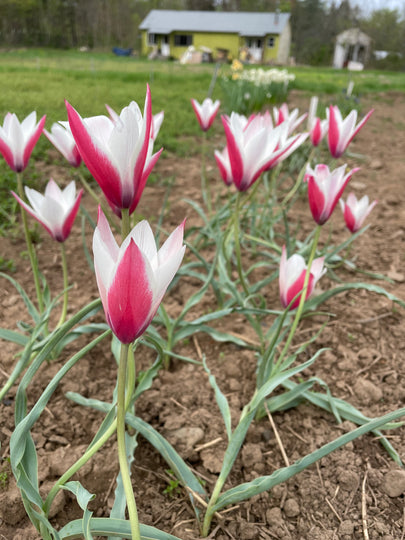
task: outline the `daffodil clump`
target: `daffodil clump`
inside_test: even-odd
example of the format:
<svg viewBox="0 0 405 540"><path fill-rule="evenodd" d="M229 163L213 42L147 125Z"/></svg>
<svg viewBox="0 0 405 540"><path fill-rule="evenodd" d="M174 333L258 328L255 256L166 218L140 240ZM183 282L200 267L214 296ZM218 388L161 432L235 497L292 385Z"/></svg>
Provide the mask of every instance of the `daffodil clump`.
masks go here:
<svg viewBox="0 0 405 540"><path fill-rule="evenodd" d="M290 73L285 69L279 69L273 68L269 69L257 68L253 68L245 69L243 63L236 59L231 64L231 73L223 76L221 80L221 85L223 90L224 96L223 104L227 113L236 112L247 115L261 110L266 103L276 103L285 101L288 91L289 83L295 79L295 75Z"/></svg>

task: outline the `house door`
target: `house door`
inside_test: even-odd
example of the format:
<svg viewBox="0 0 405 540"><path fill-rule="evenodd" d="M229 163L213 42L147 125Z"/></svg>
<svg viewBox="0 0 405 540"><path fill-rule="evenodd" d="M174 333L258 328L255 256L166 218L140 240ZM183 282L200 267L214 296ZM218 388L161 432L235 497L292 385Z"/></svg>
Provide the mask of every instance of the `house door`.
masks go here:
<svg viewBox="0 0 405 540"><path fill-rule="evenodd" d="M262 39L258 38L247 38L246 43L249 50L249 54L250 54L252 59L256 62L262 62L263 46Z"/></svg>
<svg viewBox="0 0 405 540"><path fill-rule="evenodd" d="M162 56L169 57L170 55L169 35L163 35L162 37L161 46L161 50Z"/></svg>

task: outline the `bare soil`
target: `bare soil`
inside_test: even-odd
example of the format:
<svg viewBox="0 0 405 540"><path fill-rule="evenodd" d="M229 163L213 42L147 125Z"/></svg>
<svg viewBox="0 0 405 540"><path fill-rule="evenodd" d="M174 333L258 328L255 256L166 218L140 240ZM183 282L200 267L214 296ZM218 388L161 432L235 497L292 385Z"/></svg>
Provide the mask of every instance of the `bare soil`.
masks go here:
<svg viewBox="0 0 405 540"><path fill-rule="evenodd" d="M218 540L295 539L305 540L366 539L402 540L405 533L405 472L395 464L372 434L354 441L275 489L231 508L214 521L210 538ZM333 315L319 338L310 348L311 355L321 347L329 348L304 375L315 375L326 381L334 395L347 400L369 417L378 416L402 407L405 399L405 324L403 311L382 296L362 291L351 291L331 299L323 308ZM354 245L351 253L360 269L389 276L390 282L354 273L343 266L336 271L342 281L372 281L405 300L404 250L405 246L405 95L389 93L362 100L363 112L375 107L372 118L349 148L361 158L346 157L350 167L362 166L351 182L351 191L379 201L369 218L370 228ZM137 401L137 414L167 438L211 490L219 471L227 437L207 375L201 366L174 360L168 370L161 370L150 389ZM39 455L39 477L45 493L69 465L81 455L102 422L102 413L76 406L64 396L69 390L110 402L116 378L116 364L108 346L100 346L79 362L65 378L32 431ZM169 483L168 466L155 449L139 435L132 472L140 520L185 540L198 540L199 532L185 490L180 488L164 494ZM235 420L254 391L256 360L252 351L217 343L203 333L176 348L176 352L198 359L202 353L228 400ZM348 422L338 425L333 416L307 403L294 409L272 415L290 463L354 427ZM7 470L8 442L14 426L13 405L16 387L0 405L0 434L3 480L0 486L0 539L35 540L39 537L26 515L11 473ZM169 231L186 216L190 227L199 220L184 198L201 201L200 156L179 159L169 156L159 161L155 171L161 180L176 175L164 227ZM254 423L231 473L227 488L271 472L285 464L268 418ZM96 516L108 516L113 502L114 480L119 470L115 440L111 440L76 477L97 497L90 505ZM98 295L95 279L84 259L79 219L66 245L71 284L69 315ZM0 238L1 255L14 261L17 270L12 274L34 298L34 289L22 237ZM38 247L39 264L55 295L62 289L59 252L54 242L43 232ZM3 279L0 291L0 326L15 329L17 320L28 320L18 293ZM77 349L77 343L67 347L59 359L43 366L29 390L29 407L34 403L49 380ZM161 181L146 187L138 212L156 221L166 188ZM82 513L68 493L62 492L55 504L52 520L59 528ZM167 312L176 314L196 286L184 277L163 299ZM3 341L0 356L0 382L2 386L16 361L17 347ZM221 329L251 337L245 319L223 319L217 326ZM302 221L303 236L314 225L305 199L297 202L295 216ZM325 317L312 317L299 326L298 339L305 340L325 322ZM405 428L400 428L387 434L401 457L405 459ZM349 237L339 207L333 217L333 240ZM68 172L44 162L37 165L47 181L50 176L69 179ZM213 189L225 190L213 159L209 159L208 170ZM155 358L150 349L137 350L138 369L145 369ZM290 96L290 105L306 109L309 98L296 92ZM211 148L219 148L224 141L221 134L209 138ZM267 298L279 309L275 281ZM207 297L194 314L205 313L213 298ZM326 275L319 284L323 291L335 284ZM86 204L95 219L95 207L86 199Z"/></svg>

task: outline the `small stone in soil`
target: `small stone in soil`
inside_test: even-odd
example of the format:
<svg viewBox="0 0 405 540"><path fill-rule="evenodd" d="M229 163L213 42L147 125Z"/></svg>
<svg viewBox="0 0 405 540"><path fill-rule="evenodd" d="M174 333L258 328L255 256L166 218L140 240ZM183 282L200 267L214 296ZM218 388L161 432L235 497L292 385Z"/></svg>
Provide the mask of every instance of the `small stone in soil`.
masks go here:
<svg viewBox="0 0 405 540"><path fill-rule="evenodd" d="M338 533L339 531L339 535L349 535L349 536L353 535L354 531L354 523L350 520L345 520L340 523Z"/></svg>
<svg viewBox="0 0 405 540"><path fill-rule="evenodd" d="M401 495L405 492L405 470L391 470L385 475L383 484L383 488L385 492L388 496L392 498L397 497Z"/></svg>
<svg viewBox="0 0 405 540"><path fill-rule="evenodd" d="M343 470L340 474L338 478L338 481L341 488L345 490L350 491L355 490L358 485L359 481L359 477L358 474L353 471Z"/></svg>
<svg viewBox="0 0 405 540"><path fill-rule="evenodd" d="M368 404L375 403L382 399L383 395L382 390L378 386L374 385L371 381L365 379L359 378L355 384L353 389L356 396L360 402L367 405Z"/></svg>
<svg viewBox="0 0 405 540"><path fill-rule="evenodd" d="M291 499L287 499L284 505L283 509L286 516L291 518L294 517L298 516L300 513L300 509L299 505L295 499L289 498Z"/></svg>

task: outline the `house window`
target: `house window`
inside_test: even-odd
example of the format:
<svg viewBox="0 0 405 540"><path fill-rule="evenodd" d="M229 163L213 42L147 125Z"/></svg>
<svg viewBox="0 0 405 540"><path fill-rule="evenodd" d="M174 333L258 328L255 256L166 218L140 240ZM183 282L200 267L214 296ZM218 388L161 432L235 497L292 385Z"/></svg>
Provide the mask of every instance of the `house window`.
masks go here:
<svg viewBox="0 0 405 540"><path fill-rule="evenodd" d="M157 34L153 33L148 33L148 45L157 45L158 42L157 38Z"/></svg>
<svg viewBox="0 0 405 540"><path fill-rule="evenodd" d="M271 37L268 37L268 41L267 44L268 48L274 48L275 44L275 38L273 36L269 36Z"/></svg>
<svg viewBox="0 0 405 540"><path fill-rule="evenodd" d="M193 41L193 36L189 34L176 34L174 40L175 46L191 46Z"/></svg>

